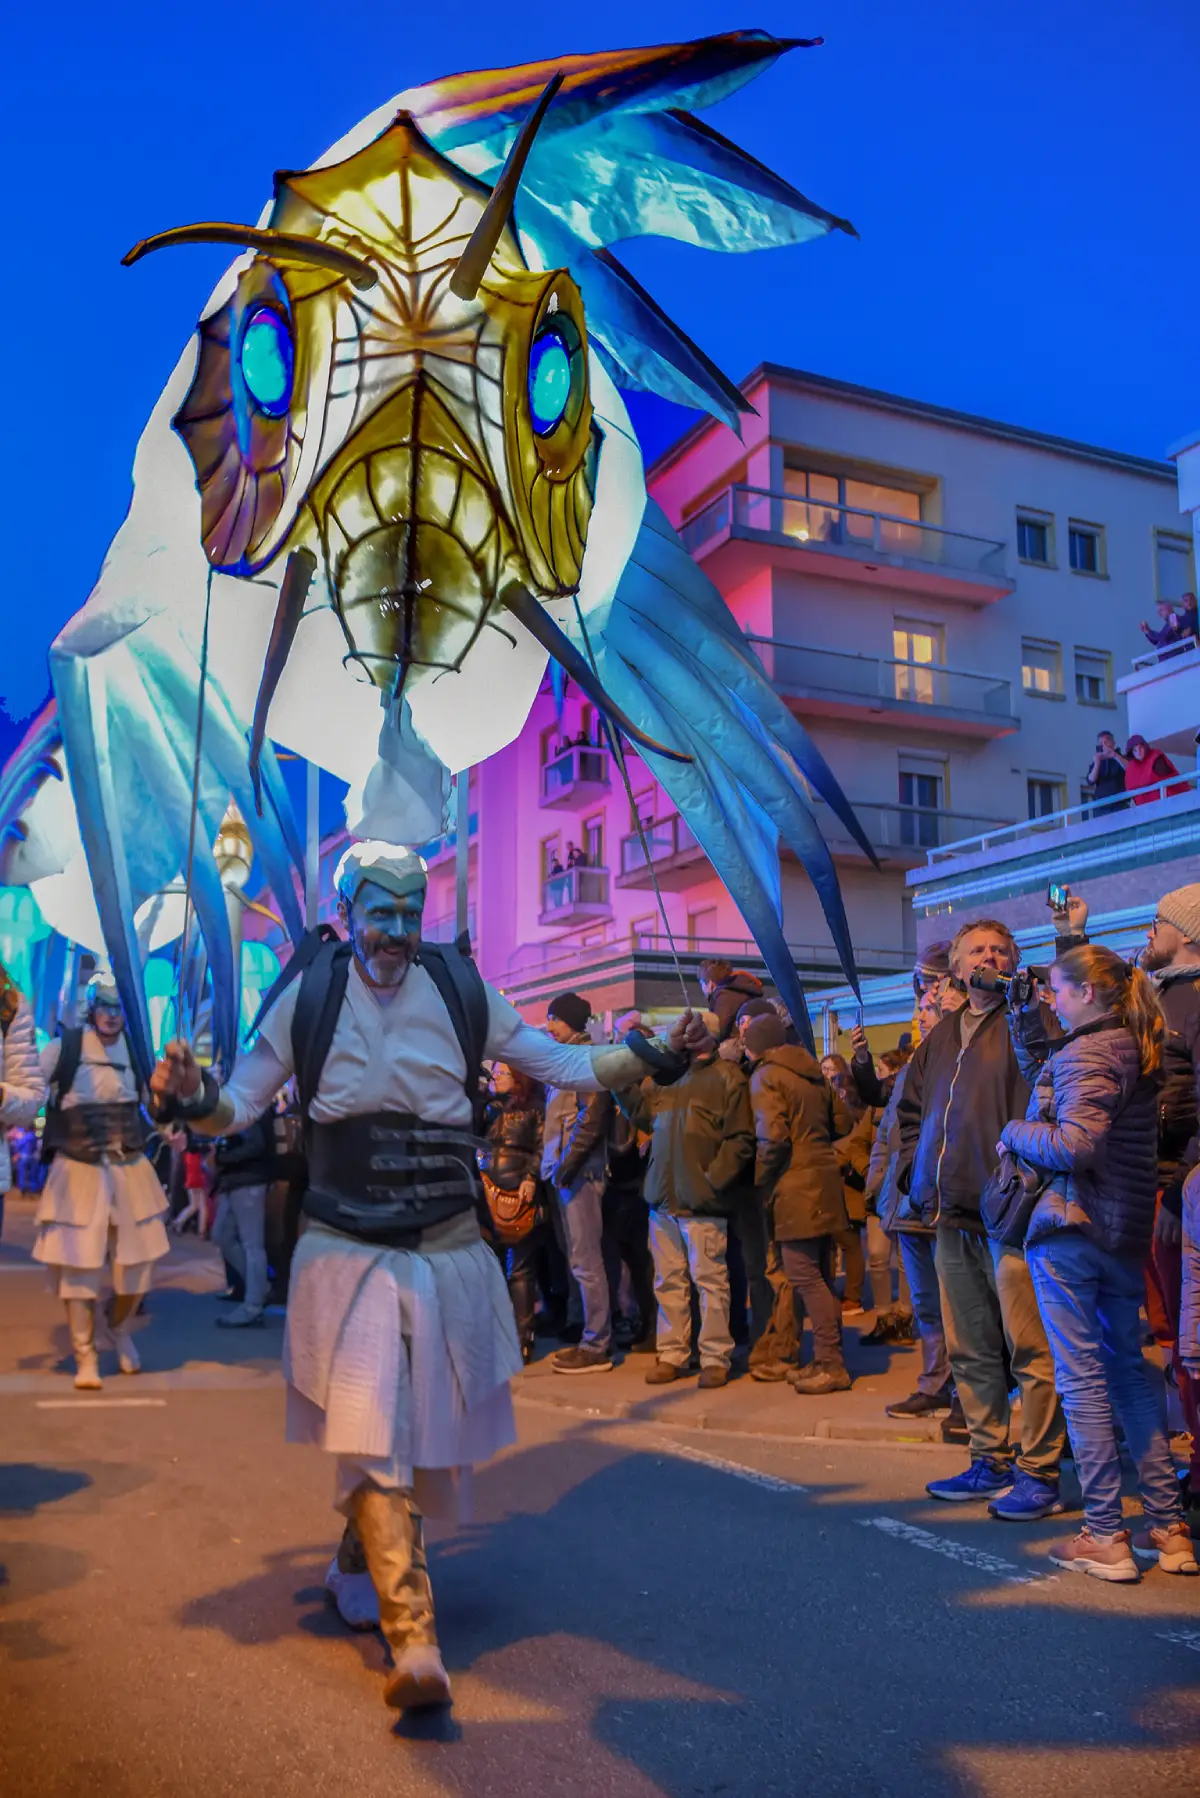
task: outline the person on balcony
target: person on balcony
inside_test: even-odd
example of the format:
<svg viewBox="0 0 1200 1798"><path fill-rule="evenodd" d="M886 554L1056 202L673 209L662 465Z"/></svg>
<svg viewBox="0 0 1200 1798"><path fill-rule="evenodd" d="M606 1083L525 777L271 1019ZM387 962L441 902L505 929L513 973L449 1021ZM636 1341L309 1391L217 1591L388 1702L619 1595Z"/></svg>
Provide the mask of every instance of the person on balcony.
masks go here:
<svg viewBox="0 0 1200 1798"><path fill-rule="evenodd" d="M1194 594L1187 593L1179 601L1159 600L1156 607L1160 621L1159 629L1153 629L1144 619L1139 626L1149 642L1163 655L1178 654L1189 639L1200 636L1200 618L1197 613L1197 602Z"/></svg>
<svg viewBox="0 0 1200 1798"><path fill-rule="evenodd" d="M588 865L586 852L573 842L568 842L567 871Z"/></svg>
<svg viewBox="0 0 1200 1798"><path fill-rule="evenodd" d="M1136 734L1130 737L1124 753L1126 758L1125 785L1127 791L1134 794L1133 804L1139 806L1151 803L1161 797L1172 797L1189 791L1185 784L1166 789L1165 795L1151 790L1180 771L1165 753L1149 744L1143 736Z"/></svg>
<svg viewBox="0 0 1200 1798"><path fill-rule="evenodd" d="M1112 732L1103 730L1098 733L1095 750L1086 778L1096 801L1115 801L1126 794L1126 760L1118 746ZM1105 807L1106 813L1122 808L1113 802Z"/></svg>

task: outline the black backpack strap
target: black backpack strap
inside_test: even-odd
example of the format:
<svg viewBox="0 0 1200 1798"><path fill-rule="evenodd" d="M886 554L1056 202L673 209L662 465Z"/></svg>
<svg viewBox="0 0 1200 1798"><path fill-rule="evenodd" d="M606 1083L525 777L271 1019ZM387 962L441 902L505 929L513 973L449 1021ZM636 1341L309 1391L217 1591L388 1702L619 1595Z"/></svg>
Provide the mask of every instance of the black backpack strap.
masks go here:
<svg viewBox="0 0 1200 1798"><path fill-rule="evenodd" d="M72 1088L81 1062L83 1027L75 1026L63 1030L60 1037L61 1045L59 1058L51 1084L56 1094L53 1103L60 1105Z"/></svg>
<svg viewBox="0 0 1200 1798"><path fill-rule="evenodd" d="M486 987L470 953L469 940L464 934L453 944L420 944L419 961L432 979L447 1009L466 1064L464 1088L471 1101L473 1116L478 1109L479 1081L487 1043L489 1020Z"/></svg>
<svg viewBox="0 0 1200 1798"><path fill-rule="evenodd" d="M246 1034L248 1039L258 1031L264 1018L281 995L307 968L326 943L343 941L332 925L323 922L305 934L295 948L291 957L265 995Z"/></svg>
<svg viewBox="0 0 1200 1798"><path fill-rule="evenodd" d="M352 952L351 944L331 933L308 958L301 975L300 987L291 1028L294 1069L301 1111L306 1120L309 1108L318 1090L321 1075L334 1035L347 988Z"/></svg>

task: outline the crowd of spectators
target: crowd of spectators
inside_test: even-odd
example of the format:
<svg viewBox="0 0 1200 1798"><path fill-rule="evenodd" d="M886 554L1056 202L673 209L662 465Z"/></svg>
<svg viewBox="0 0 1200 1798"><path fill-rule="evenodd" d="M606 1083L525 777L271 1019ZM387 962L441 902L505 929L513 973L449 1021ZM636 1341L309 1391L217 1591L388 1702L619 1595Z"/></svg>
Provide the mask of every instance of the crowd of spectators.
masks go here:
<svg viewBox="0 0 1200 1798"><path fill-rule="evenodd" d="M1024 980L1008 927L978 919L924 953L914 974L914 1031L876 1061L860 1027L852 1035L853 1056L814 1057L755 977L718 962L702 964L707 1036L674 1079L654 1075L623 1095L547 1092L496 1067L482 1155L489 1239L505 1267L526 1359L542 1336L560 1339L549 1364L560 1375L606 1373L617 1350L653 1357L644 1379L665 1387L697 1371L701 1387L721 1388L735 1375L790 1384L801 1394L839 1394L854 1386L859 1343L914 1344L921 1368L911 1395L887 1408L897 1418L942 1416L947 1439L966 1443L967 1467L927 1486L933 1499L982 1504L1000 1521L1035 1524L1069 1508L1060 1465L1070 1452L1083 1499L1081 1527L1052 1551L1057 1564L1110 1581L1137 1579L1140 1563L1196 1573L1191 1527L1200 1522L1200 982L1200 885L1163 897L1140 969L1086 940L1087 906L1077 898L1057 917L1058 955L1050 971ZM1179 1477L1171 1455L1163 1386L1144 1354L1145 1310L1193 1449L1188 1476ZM550 1004L547 1028L560 1041L580 1041L597 1028L585 997L564 992ZM1143 1512L1131 1529L1123 1512L1120 1440L1133 1464Z"/></svg>

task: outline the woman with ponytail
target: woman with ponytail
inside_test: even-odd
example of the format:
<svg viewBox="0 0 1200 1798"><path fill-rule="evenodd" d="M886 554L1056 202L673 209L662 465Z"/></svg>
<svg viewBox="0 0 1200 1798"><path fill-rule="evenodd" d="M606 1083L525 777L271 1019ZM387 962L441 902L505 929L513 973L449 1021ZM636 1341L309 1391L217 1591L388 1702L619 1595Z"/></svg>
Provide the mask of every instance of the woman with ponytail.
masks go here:
<svg viewBox="0 0 1200 1798"><path fill-rule="evenodd" d="M1140 1309L1155 1217L1157 1158L1156 1102L1165 1027L1155 990L1144 974L1104 947L1084 946L1061 956L1049 970L1054 1002L1067 1034L1050 1045L1039 1071L1014 1027L1014 1046L1034 1089L1025 1121L1006 1125L1000 1144L1044 1176L1046 1184L1030 1219L1025 1252L1052 1353L1084 1501L1085 1524L1076 1537L1051 1551L1054 1563L1110 1581L1137 1581L1139 1559L1180 1575L1199 1571L1169 1448L1163 1399L1149 1377L1142 1354ZM1146 1527L1133 1536L1124 1526L1114 1408L1136 1468Z"/></svg>

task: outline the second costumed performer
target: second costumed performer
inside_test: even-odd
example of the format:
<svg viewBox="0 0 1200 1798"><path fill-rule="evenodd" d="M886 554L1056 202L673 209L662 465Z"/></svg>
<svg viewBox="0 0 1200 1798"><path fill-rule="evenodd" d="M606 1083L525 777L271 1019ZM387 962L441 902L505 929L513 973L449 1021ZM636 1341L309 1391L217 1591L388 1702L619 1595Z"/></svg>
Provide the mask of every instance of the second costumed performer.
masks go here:
<svg viewBox="0 0 1200 1798"><path fill-rule="evenodd" d="M295 1073L310 1159L305 1228L292 1266L284 1357L288 1440L314 1443L336 1458L336 1506L357 1528L394 1665L384 1696L396 1710L450 1702L449 1681L439 1652L422 1538L422 1514L456 1515L463 1473L516 1440L509 1380L523 1365L500 1264L480 1238L474 1109L482 1060L498 1060L542 1082L578 1090L624 1089L650 1072L668 1082L687 1066L683 1052L694 1023L685 1012L666 1052L631 1034L626 1046L559 1045L528 1024L455 947L420 940L427 870L414 852L381 842L361 842L345 852L336 874L340 918L350 941L305 938L268 1005L257 1042L222 1089L181 1041L170 1045L151 1079L155 1094L198 1130L217 1136L246 1128Z"/></svg>

